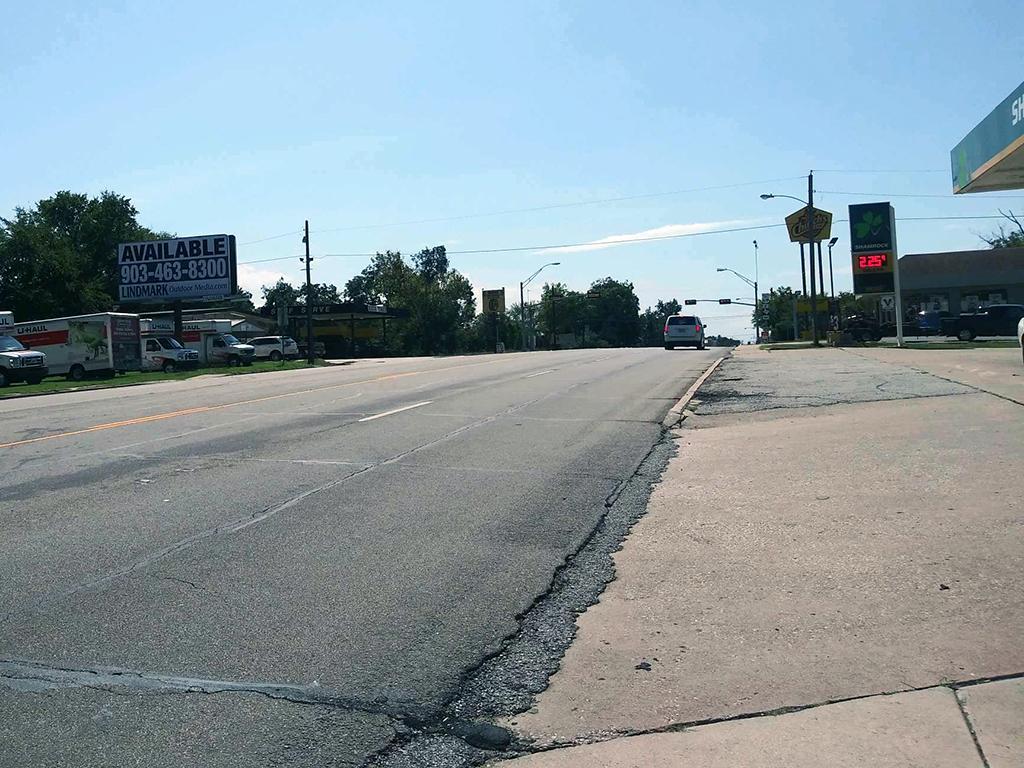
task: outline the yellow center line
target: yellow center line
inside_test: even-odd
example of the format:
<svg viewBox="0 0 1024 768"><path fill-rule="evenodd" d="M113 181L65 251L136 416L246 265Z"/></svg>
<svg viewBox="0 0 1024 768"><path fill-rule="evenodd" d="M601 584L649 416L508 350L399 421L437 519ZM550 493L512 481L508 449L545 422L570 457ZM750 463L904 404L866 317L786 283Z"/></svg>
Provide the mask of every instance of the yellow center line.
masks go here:
<svg viewBox="0 0 1024 768"><path fill-rule="evenodd" d="M391 374L370 379L328 385L292 392L283 393L217 405L203 406L96 425L81 429L19 440L0 444L0 449L11 448L61 438L65 438L90 433L217 410L238 406L264 402L282 398L302 395L320 391L399 379L411 376L433 373L510 361L515 358L500 360Z"/></svg>

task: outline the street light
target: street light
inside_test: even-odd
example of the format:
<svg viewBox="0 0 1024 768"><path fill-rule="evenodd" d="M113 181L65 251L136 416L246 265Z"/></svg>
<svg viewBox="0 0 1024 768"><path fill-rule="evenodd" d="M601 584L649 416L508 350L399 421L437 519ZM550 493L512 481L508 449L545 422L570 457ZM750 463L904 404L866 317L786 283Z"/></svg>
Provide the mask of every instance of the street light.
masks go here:
<svg viewBox="0 0 1024 768"><path fill-rule="evenodd" d="M757 279L753 280L730 268L716 268L716 272L729 272L740 278L752 288L754 292L754 299L755 315L756 317L758 302L758 286ZM757 246L754 240L755 248L755 255ZM759 328L755 327L755 331L759 331Z"/></svg>
<svg viewBox="0 0 1024 768"><path fill-rule="evenodd" d="M837 237L832 237L827 245L828 249L829 266L830 276L830 291L833 301L835 300L834 283L833 273L832 250L833 246L838 242L839 238Z"/></svg>
<svg viewBox="0 0 1024 768"><path fill-rule="evenodd" d="M524 287L530 283L542 270L549 266L555 266L560 265L560 262L551 262L545 264L540 267L526 279L520 283L521 339L522 348L525 352L526 346L526 322L525 324L526 311L524 297Z"/></svg>

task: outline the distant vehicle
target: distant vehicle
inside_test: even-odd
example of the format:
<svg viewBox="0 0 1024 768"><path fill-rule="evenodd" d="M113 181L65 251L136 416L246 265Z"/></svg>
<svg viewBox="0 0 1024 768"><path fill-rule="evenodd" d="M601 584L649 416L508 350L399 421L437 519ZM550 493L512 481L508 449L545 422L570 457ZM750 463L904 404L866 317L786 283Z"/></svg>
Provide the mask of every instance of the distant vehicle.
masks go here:
<svg viewBox="0 0 1024 768"><path fill-rule="evenodd" d="M94 314L15 323L11 333L24 347L45 353L49 375L66 375L70 380L81 381L90 373L111 373L141 370L140 324L138 315L123 313L96 313Z"/></svg>
<svg viewBox="0 0 1024 768"><path fill-rule="evenodd" d="M314 357L324 358L326 353L326 348L324 342L314 341L313 347ZM307 353L307 346L305 341L298 342L299 356L302 357L306 357Z"/></svg>
<svg viewBox="0 0 1024 768"><path fill-rule="evenodd" d="M916 333L923 336L932 335L939 335L942 331L942 319L953 317L949 312L938 310L925 310L917 313L916 320Z"/></svg>
<svg viewBox="0 0 1024 768"><path fill-rule="evenodd" d="M1016 333L1019 342L1022 350L1022 359L1024 359L1024 317L1019 321Z"/></svg>
<svg viewBox="0 0 1024 768"><path fill-rule="evenodd" d="M299 357L299 346L295 340L286 336L268 336L250 339L248 343L255 347L255 359L268 359L275 362L285 359L293 359Z"/></svg>
<svg viewBox="0 0 1024 768"><path fill-rule="evenodd" d="M27 350L15 337L6 334L6 330L13 328L13 315L9 312L2 312L0 316L0 388L5 387L10 383L21 381L31 384L39 384L48 373L45 353Z"/></svg>
<svg viewBox="0 0 1024 768"><path fill-rule="evenodd" d="M174 338L169 336L148 336L142 340L142 370L149 371L162 371L167 374L178 370L196 366L200 360L198 351L186 348Z"/></svg>
<svg viewBox="0 0 1024 768"><path fill-rule="evenodd" d="M705 331L707 327L697 316L675 315L667 317L664 328L664 346L666 350L671 350L678 346L690 346L705 350Z"/></svg>
<svg viewBox="0 0 1024 768"><path fill-rule="evenodd" d="M845 320L842 326L842 331L850 336L855 342L880 341L883 337L883 330L877 321L867 316L858 314L850 317Z"/></svg>
<svg viewBox="0 0 1024 768"><path fill-rule="evenodd" d="M962 313L956 317L942 319L942 333L947 336L955 337L962 341L970 341L979 336L1014 336L1019 322L1024 316L1024 304L998 304L970 313Z"/></svg>

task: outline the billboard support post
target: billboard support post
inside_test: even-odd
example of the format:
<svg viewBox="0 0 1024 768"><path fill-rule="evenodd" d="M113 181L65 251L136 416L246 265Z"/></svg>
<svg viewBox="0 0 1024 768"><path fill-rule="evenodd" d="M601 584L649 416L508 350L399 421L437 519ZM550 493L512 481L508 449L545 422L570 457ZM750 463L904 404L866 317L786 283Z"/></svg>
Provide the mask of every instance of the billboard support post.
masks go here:
<svg viewBox="0 0 1024 768"><path fill-rule="evenodd" d="M179 343L184 344L183 320L182 309L182 300L175 300L173 303L173 309L174 337Z"/></svg>

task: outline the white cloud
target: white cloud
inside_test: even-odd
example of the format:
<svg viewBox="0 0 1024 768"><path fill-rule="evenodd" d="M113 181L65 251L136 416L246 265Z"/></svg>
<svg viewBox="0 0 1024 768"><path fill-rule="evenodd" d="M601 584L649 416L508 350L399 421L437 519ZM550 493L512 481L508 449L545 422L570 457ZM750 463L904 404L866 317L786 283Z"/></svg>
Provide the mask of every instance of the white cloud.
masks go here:
<svg viewBox="0 0 1024 768"><path fill-rule="evenodd" d="M727 220L711 222L699 222L684 224L672 224L632 233L612 235L583 244L557 247L540 250L536 253L568 253L585 252L605 249L626 243L642 240L656 240L675 236L699 234L724 228L740 226L749 226L757 224L761 220Z"/></svg>
<svg viewBox="0 0 1024 768"><path fill-rule="evenodd" d="M263 286L273 286L281 278L290 279L284 272L270 268L259 268L245 264L238 264L238 280L239 288L252 293L254 302L257 306L261 303Z"/></svg>

